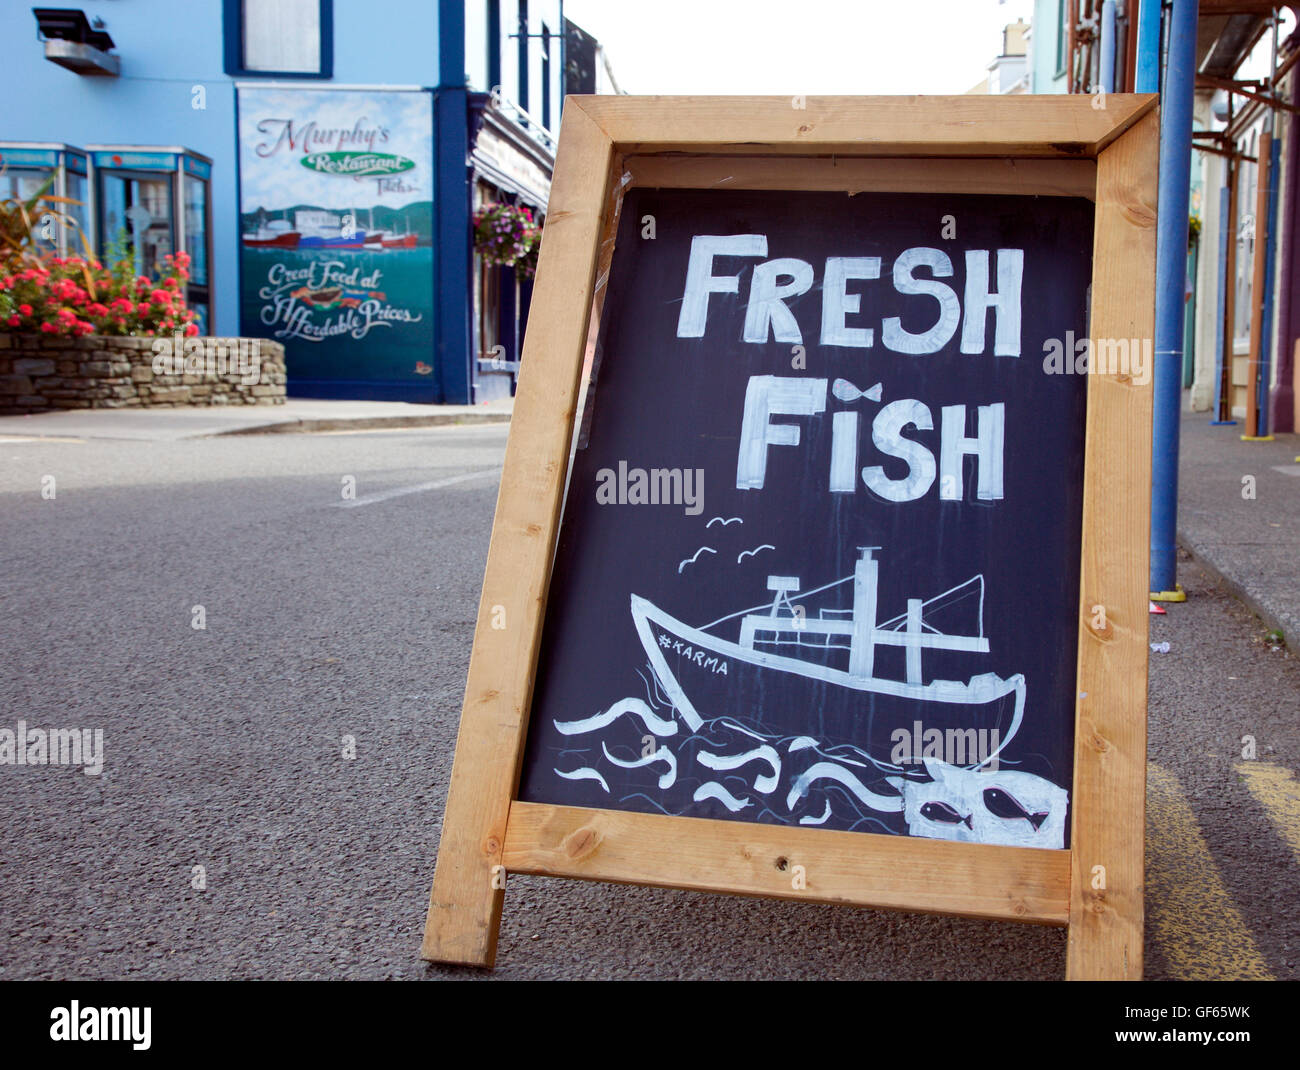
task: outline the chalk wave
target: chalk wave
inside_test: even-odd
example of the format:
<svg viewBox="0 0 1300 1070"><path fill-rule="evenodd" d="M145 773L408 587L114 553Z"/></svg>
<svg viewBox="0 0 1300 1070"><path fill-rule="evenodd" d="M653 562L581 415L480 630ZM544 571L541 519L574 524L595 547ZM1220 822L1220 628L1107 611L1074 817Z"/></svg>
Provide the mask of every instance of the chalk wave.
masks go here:
<svg viewBox="0 0 1300 1070"><path fill-rule="evenodd" d="M754 761L764 761L770 765L772 773L769 777L761 775L754 780L753 789L763 794L770 794L778 785L781 768L781 760L776 750L767 744L742 753L731 755L721 755L701 750L696 755L697 762L713 770L729 770L739 768Z"/></svg>
<svg viewBox="0 0 1300 1070"><path fill-rule="evenodd" d="M817 781L827 779L837 781L849 789L859 800L872 809L882 812L902 812L904 803L901 796L885 796L870 791L859 779L846 769L829 762L820 762L809 768L797 778L787 797L787 808L793 810L796 803L807 794L810 786Z"/></svg>
<svg viewBox="0 0 1300 1070"><path fill-rule="evenodd" d="M673 753L666 747L658 747L654 753L632 760L620 760L610 753L606 744L602 741L602 749L607 760L616 766L626 769L636 769L658 762L664 762L668 766L667 771L659 777L658 786L662 789L666 789L672 786L675 782L677 774L677 762Z"/></svg>
<svg viewBox="0 0 1300 1070"><path fill-rule="evenodd" d="M753 801L748 799L742 800L737 798L729 792L720 784L714 781L710 781L697 788L693 796L693 802L699 802L709 799L716 799L734 813L753 805Z"/></svg>
<svg viewBox="0 0 1300 1070"><path fill-rule="evenodd" d="M588 767L582 767L570 772L565 772L557 768L553 771L562 778L570 780L596 780L606 792L610 791L608 784L603 776L595 769Z"/></svg>
<svg viewBox="0 0 1300 1070"><path fill-rule="evenodd" d="M676 734L678 730L677 723L671 719L658 716L645 701L634 697L627 697L615 704L608 710L585 719L567 722L554 721L555 728L564 735L576 735L598 730L608 726L625 714L630 714L640 719L648 730L658 736L671 736Z"/></svg>

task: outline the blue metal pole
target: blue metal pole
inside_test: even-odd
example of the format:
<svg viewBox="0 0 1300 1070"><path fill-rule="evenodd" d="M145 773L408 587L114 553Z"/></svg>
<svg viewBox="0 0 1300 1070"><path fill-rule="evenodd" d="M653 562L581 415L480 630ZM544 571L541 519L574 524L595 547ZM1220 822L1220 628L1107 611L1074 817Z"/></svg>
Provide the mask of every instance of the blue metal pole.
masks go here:
<svg viewBox="0 0 1300 1070"><path fill-rule="evenodd" d="M1176 533L1179 437L1186 259L1187 255L1193 97L1196 61L1196 36L1199 0L1173 0L1168 38L1167 68L1162 99L1158 218L1154 374L1154 412L1152 470L1150 587L1152 594L1169 596L1176 592Z"/></svg>
<svg viewBox="0 0 1300 1070"><path fill-rule="evenodd" d="M1101 15L1101 27L1099 76L1101 89L1108 93L1115 91L1114 81L1116 46L1116 0L1103 0Z"/></svg>
<svg viewBox="0 0 1300 1070"><path fill-rule="evenodd" d="M1279 193L1278 174L1280 167L1281 140L1274 136L1271 146L1267 208L1267 224L1268 229L1266 241L1264 295L1262 314L1260 358L1260 381L1258 387L1258 437L1270 437L1269 422L1269 386L1271 374L1271 350L1274 298L1274 269Z"/></svg>
<svg viewBox="0 0 1300 1070"><path fill-rule="evenodd" d="M1161 0L1134 0L1140 3L1137 28L1138 33L1135 80L1135 93L1154 93L1160 91L1160 52Z"/></svg>

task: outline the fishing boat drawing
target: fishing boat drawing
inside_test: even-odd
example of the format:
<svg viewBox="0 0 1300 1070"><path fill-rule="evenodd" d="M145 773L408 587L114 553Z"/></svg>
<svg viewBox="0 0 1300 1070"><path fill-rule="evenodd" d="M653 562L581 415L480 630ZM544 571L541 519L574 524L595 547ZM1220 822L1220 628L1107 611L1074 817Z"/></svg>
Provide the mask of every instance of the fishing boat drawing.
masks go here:
<svg viewBox="0 0 1300 1070"><path fill-rule="evenodd" d="M919 720L930 730L998 730L1001 751L1020 729L1027 689L1022 673L1003 677L989 671L961 680L924 678L922 656L926 650L978 655L990 653L983 629L984 582L982 574L927 600L908 598L906 611L888 620L878 621L879 562L872 555L880 547L864 547L852 574L800 595L799 577L769 575L770 604L736 612L698 628L684 623L641 596L631 594L631 611L636 631L659 684L683 720L695 732L709 718L725 713L765 734L798 734L810 731L846 740L883 759L890 753L890 732ZM948 634L935 626L934 619L972 604L976 604L976 634ZM821 608L814 617L806 602L852 583L852 608ZM901 680L883 671L881 651L903 651ZM798 593L803 605L790 601Z"/></svg>

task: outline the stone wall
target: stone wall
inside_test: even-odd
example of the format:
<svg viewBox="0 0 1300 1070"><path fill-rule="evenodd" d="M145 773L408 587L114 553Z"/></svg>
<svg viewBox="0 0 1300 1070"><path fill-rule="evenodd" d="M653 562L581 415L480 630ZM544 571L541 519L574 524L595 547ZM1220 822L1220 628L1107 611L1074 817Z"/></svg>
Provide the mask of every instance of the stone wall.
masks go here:
<svg viewBox="0 0 1300 1070"><path fill-rule="evenodd" d="M0 333L0 414L30 413L62 409L284 404L286 378L283 345L262 339L208 338L184 339L187 353L172 360L170 338L99 336L75 338L34 334Z"/></svg>

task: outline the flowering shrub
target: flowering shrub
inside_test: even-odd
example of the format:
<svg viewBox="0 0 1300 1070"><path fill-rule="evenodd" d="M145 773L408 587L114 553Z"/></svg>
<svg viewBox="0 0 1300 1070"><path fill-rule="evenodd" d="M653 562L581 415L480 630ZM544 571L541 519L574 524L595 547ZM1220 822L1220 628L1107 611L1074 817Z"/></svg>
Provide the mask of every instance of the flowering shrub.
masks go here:
<svg viewBox="0 0 1300 1070"><path fill-rule="evenodd" d="M124 258L108 269L96 260L77 257L28 258L17 264L10 263L11 273L0 276L0 330L69 335L152 335L180 331L190 336L200 333L193 312L186 307L182 284L189 276L189 254L180 253L166 256L162 279L155 280L135 275L131 261Z"/></svg>
<svg viewBox="0 0 1300 1070"><path fill-rule="evenodd" d="M502 203L493 203L480 208L474 215L475 252L488 264L514 265L519 277L531 277L535 268L537 252L540 242L540 231L529 208Z"/></svg>

